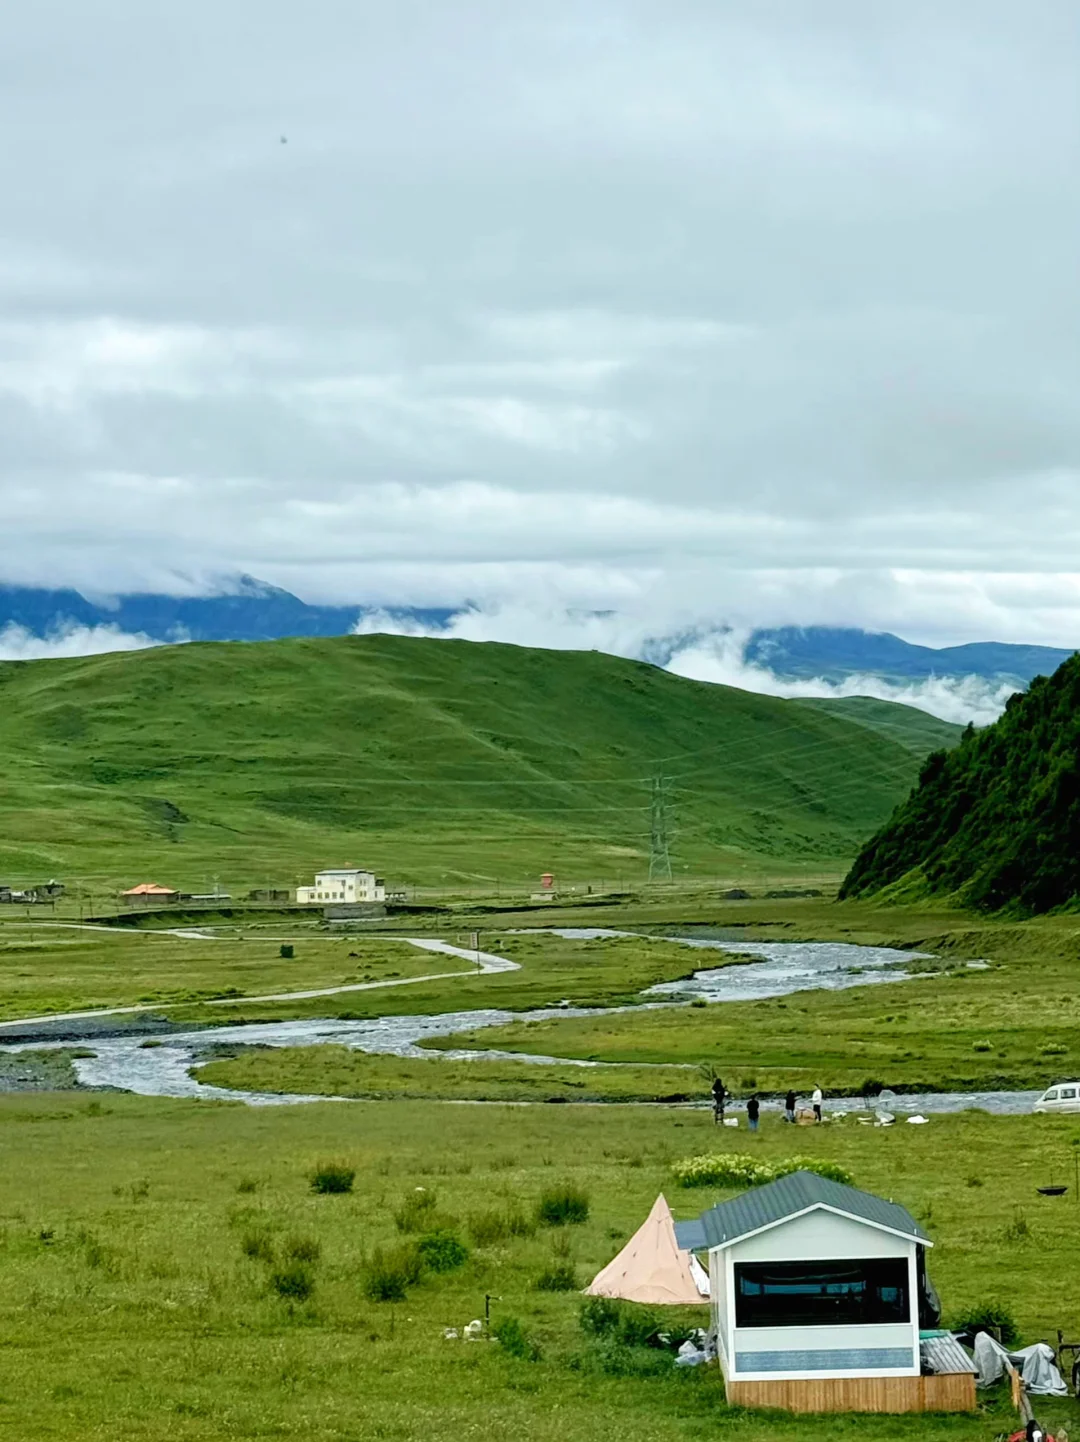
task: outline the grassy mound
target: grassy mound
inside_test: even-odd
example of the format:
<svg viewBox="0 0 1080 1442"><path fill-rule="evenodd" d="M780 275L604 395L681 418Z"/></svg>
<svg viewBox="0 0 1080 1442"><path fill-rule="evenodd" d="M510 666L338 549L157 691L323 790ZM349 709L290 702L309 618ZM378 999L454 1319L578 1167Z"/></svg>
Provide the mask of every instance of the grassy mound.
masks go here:
<svg viewBox="0 0 1080 1442"><path fill-rule="evenodd" d="M199 894L218 876L230 891L290 886L320 865L369 864L396 881L464 885L555 870L565 876L640 879L647 864L651 781L660 770L670 779L679 872L722 874L838 871L909 788L930 745L951 744L958 730L901 707L790 702L678 678L651 666L590 652L561 653L500 645L373 636L182 646L86 658L0 664L0 746L6 762L0 817L0 876L36 879L58 874L103 888L150 879Z"/></svg>

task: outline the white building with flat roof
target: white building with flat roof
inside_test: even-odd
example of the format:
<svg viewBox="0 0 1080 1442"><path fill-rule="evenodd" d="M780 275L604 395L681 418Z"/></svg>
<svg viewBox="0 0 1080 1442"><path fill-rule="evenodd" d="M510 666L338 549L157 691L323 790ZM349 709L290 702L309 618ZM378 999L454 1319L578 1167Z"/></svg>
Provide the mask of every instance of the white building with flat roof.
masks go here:
<svg viewBox="0 0 1080 1442"><path fill-rule="evenodd" d="M314 905L375 903L385 901L385 883L372 872L360 869L336 869L322 871L316 874L314 885L297 888L296 897L297 903Z"/></svg>

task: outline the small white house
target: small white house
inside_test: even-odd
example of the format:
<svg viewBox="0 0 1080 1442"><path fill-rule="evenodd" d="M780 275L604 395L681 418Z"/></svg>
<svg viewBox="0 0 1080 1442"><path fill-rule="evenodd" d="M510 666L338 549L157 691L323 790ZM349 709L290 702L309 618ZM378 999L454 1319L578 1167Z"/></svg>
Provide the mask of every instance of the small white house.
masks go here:
<svg viewBox="0 0 1080 1442"><path fill-rule="evenodd" d="M296 897L297 903L318 905L375 903L385 901L385 883L372 872L358 869L325 870L316 874L314 886L297 888Z"/></svg>
<svg viewBox="0 0 1080 1442"><path fill-rule="evenodd" d="M802 1411L893 1411L960 1410L975 1406L973 1367L948 1376L925 1376L920 1349L920 1303L928 1326L936 1326L936 1299L925 1275L925 1250L933 1244L903 1206L804 1171L797 1172L711 1208L696 1221L675 1224L680 1248L708 1252L714 1330L729 1400L744 1405L785 1407Z"/></svg>

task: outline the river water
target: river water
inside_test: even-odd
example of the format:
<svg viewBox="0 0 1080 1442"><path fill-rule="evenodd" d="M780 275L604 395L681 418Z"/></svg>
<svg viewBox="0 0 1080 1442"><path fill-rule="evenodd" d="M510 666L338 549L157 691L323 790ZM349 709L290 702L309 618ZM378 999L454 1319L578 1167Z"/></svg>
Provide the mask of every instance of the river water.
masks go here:
<svg viewBox="0 0 1080 1442"><path fill-rule="evenodd" d="M369 1053L428 1060L434 1066L442 1059L503 1060L588 1067L606 1064L493 1050L432 1052L419 1045L425 1040L509 1023L684 1005L698 997L712 1003L777 997L808 989L835 989L909 979L905 964L925 954L839 943L756 942L700 936L667 938L693 949L721 951L760 958L697 971L686 979L654 986L644 994L659 998L631 1008L576 1008L567 1004L523 1013L489 1008L428 1016L407 1014L366 1020L323 1019L241 1024L184 1032L128 1032L115 1036L94 1036L88 1045L95 1055L74 1060L77 1077L83 1086L115 1088L142 1095L242 1101L252 1105L283 1105L334 1099L321 1096L250 1093L199 1084L189 1072L218 1045L302 1046L334 1043ZM974 1105L995 1112L1028 1112L1038 1092L986 1092L887 1097L887 1107L892 1113L947 1112ZM632 935L605 929L549 929L555 934L578 939ZM4 1051L39 1050L57 1047L55 1039L0 1047ZM826 1105L836 1111L867 1110L857 1099L834 1099Z"/></svg>

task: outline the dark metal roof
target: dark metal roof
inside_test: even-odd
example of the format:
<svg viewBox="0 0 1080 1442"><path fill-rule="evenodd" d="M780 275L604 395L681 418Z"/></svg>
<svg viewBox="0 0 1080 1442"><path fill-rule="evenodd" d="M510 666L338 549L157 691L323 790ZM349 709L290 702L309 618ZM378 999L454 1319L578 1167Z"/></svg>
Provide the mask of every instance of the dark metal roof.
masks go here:
<svg viewBox="0 0 1080 1442"><path fill-rule="evenodd" d="M729 1201L718 1204L701 1215L700 1222L706 1247L728 1246L740 1238L815 1207L824 1206L909 1237L925 1245L931 1241L903 1206L806 1171L799 1171L757 1188L752 1189Z"/></svg>
<svg viewBox="0 0 1080 1442"><path fill-rule="evenodd" d="M677 1244L681 1250L689 1251L707 1250L708 1242L701 1219L692 1219L674 1223Z"/></svg>

